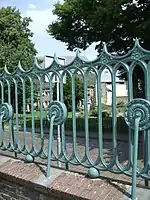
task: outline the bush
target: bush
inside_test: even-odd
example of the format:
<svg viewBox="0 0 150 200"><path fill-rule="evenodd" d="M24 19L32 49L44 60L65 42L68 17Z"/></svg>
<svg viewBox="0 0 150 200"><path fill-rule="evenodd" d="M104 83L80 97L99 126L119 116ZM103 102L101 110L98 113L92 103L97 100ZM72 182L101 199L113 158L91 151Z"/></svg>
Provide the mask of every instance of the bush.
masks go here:
<svg viewBox="0 0 150 200"><path fill-rule="evenodd" d="M98 110L94 108L95 109L91 109L89 115L89 116L98 117Z"/></svg>
<svg viewBox="0 0 150 200"><path fill-rule="evenodd" d="M98 117L98 110L97 109L93 109L91 110L90 111L89 116L94 117ZM110 116L109 112L105 111L102 111L102 118L105 118Z"/></svg>
<svg viewBox="0 0 150 200"><path fill-rule="evenodd" d="M117 106L120 107L124 107L125 105L126 104L122 101L121 101L117 103Z"/></svg>
<svg viewBox="0 0 150 200"><path fill-rule="evenodd" d="M110 114L106 111L102 112L102 118L109 118Z"/></svg>
<svg viewBox="0 0 150 200"><path fill-rule="evenodd" d="M107 112L103 112L105 117L102 118L102 122L103 132L110 133L112 133L112 117L106 117L108 113ZM119 134L122 133L128 133L128 127L125 122L123 117L118 117L117 120L117 131ZM89 131L92 132L98 132L98 118L92 118L92 117L88 119L88 123ZM77 134L80 134L80 132L84 132L85 130L85 121L83 117L81 118L76 118L76 128ZM72 124L73 126L73 123L72 118L68 118L66 122L65 123L65 131L72 131L73 129ZM50 125L50 123L45 117L43 120L43 128L48 130ZM31 128L32 127L32 123L31 119L28 119L26 123L27 128ZM40 119L35 119L35 128L40 128ZM21 120L21 126L23 129L23 120ZM56 127L55 125L54 130Z"/></svg>

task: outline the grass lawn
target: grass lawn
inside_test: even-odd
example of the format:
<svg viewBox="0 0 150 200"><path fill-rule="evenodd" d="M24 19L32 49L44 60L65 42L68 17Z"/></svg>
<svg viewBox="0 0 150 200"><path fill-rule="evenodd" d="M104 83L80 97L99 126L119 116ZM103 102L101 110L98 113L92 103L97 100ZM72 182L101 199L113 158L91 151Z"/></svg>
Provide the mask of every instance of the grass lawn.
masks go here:
<svg viewBox="0 0 150 200"><path fill-rule="evenodd" d="M34 118L39 119L40 119L40 111L36 111L35 113L34 111ZM30 113L26 113L26 118L30 119L31 117L32 119L32 114ZM42 117L45 118L46 118L46 111L42 111ZM72 112L68 112L68 118L72 118ZM19 119L20 118L23 118L23 114L18 114ZM15 114L15 116L16 116L16 115Z"/></svg>
<svg viewBox="0 0 150 200"><path fill-rule="evenodd" d="M36 118L40 118L40 111L36 111L35 113L34 111L34 117ZM32 113L26 113L26 118L32 118ZM42 111L42 115L44 119L46 116L46 112L44 111ZM18 114L19 119L20 118L23 118L23 114ZM15 115L16 117L16 114Z"/></svg>
<svg viewBox="0 0 150 200"><path fill-rule="evenodd" d="M68 118L72 118L72 112L68 112Z"/></svg>

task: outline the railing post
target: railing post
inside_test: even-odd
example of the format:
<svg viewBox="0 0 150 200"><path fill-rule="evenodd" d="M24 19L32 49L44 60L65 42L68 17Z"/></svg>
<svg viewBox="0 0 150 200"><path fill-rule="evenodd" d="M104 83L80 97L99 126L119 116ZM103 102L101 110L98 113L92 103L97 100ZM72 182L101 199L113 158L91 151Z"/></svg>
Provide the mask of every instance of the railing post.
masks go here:
<svg viewBox="0 0 150 200"><path fill-rule="evenodd" d="M150 127L150 102L144 99L137 98L139 99L135 99L128 103L125 110L125 115L124 117L126 122L128 126L134 130L134 141L133 156L133 160L132 179L132 191L131 196L132 194L132 200L136 200L136 187L137 169L138 151L138 139L139 131L143 131L149 129Z"/></svg>
<svg viewBox="0 0 150 200"><path fill-rule="evenodd" d="M47 170L47 178L50 178L50 167L51 163L52 147L53 131L53 126L55 125L59 126L63 124L67 118L68 115L66 106L65 105L65 104L59 101L53 101L52 104L51 102L47 108L47 117L50 122L49 136L48 149L48 153ZM61 153L60 151L59 153Z"/></svg>
<svg viewBox="0 0 150 200"><path fill-rule="evenodd" d="M61 150L61 142L60 129L60 125L58 125L57 130L58 131L57 136L57 153L60 154ZM57 84L57 101L61 100L60 99L60 83L59 82L55 83ZM58 161L58 167L61 167L61 162Z"/></svg>
<svg viewBox="0 0 150 200"><path fill-rule="evenodd" d="M14 131L14 125L13 120L12 118L12 123L11 127L12 137L14 147L16 143L15 141L15 137L14 134L15 136ZM15 158L17 158L17 152L15 150L14 155L15 153Z"/></svg>
<svg viewBox="0 0 150 200"><path fill-rule="evenodd" d="M132 179L132 199L135 200L136 200L136 182L137 172L137 168L138 152L138 140L139 128L139 124L141 117L137 112L135 118L135 124L134 135L134 139L133 154L133 164Z"/></svg>

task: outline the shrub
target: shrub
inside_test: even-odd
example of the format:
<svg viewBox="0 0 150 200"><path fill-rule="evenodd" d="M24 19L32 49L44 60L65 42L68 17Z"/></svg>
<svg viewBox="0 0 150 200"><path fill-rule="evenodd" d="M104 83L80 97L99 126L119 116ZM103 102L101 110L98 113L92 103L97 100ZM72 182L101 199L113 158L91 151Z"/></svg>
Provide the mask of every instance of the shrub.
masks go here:
<svg viewBox="0 0 150 200"><path fill-rule="evenodd" d="M94 108L95 109L91 109L89 115L94 117L98 117L98 110Z"/></svg>
<svg viewBox="0 0 150 200"><path fill-rule="evenodd" d="M117 103L117 106L120 107L124 107L125 105L126 104L122 101L121 101Z"/></svg>
<svg viewBox="0 0 150 200"><path fill-rule="evenodd" d="M109 113L107 112L103 112L102 115L102 122L103 132L110 133L112 133L112 117L109 117ZM128 133L128 127L125 122L123 117L117 117L117 126L116 126L118 134L119 133ZM98 118L90 117L88 120L89 131L92 132L98 132ZM85 131L85 120L83 116L82 117L76 118L76 130L79 135L80 133ZM73 122L72 118L68 118L65 123L65 131L72 131L73 127L72 128ZM45 118L43 118L43 128L49 132L50 122ZM40 120L41 119L37 118L34 120L34 124L35 128L40 128ZM32 122L31 118L27 118L26 124L27 128L31 128L32 126ZM23 129L24 122L22 117L21 119L19 119L20 124ZM55 125L54 130L56 127Z"/></svg>
<svg viewBox="0 0 150 200"><path fill-rule="evenodd" d="M102 112L102 118L109 118L110 114L106 111Z"/></svg>
<svg viewBox="0 0 150 200"><path fill-rule="evenodd" d="M98 117L98 110L97 109L93 109L89 111L91 112L88 114L92 117L93 116L94 117ZM108 118L110 115L108 111L102 111L102 118Z"/></svg>

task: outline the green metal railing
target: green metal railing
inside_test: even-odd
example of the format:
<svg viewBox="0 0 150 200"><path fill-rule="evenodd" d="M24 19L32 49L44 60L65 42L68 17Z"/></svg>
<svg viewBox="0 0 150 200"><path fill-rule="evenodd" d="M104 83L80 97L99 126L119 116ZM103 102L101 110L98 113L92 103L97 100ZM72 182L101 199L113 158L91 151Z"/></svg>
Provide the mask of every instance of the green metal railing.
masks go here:
<svg viewBox="0 0 150 200"><path fill-rule="evenodd" d="M132 199L136 200L136 176L140 177L146 180L150 180L149 172L150 168L150 89L149 85L150 81L150 52L143 49L139 43L136 39L134 48L127 54L123 56L114 56L107 52L107 49L105 44L102 52L96 60L92 61L85 61L81 59L79 50L77 50L75 59L69 65L60 65L55 55L52 65L47 68L41 68L36 61L31 69L26 71L22 68L20 62L17 70L10 74L6 66L0 77L1 104L0 107L0 146L1 150L6 150L20 154L26 155L26 161L31 162L37 157L48 160L47 169L47 177L50 177L50 169L51 161L59 161L66 164L79 165L89 169L89 176L94 177L99 177L101 171L109 171L117 174L121 173L132 177ZM128 161L125 165L119 162L117 134L117 120L116 81L117 72L122 67L126 73L127 84L128 88L128 101L125 110L125 121L129 127L129 131L127 133L129 145L129 150ZM112 112L111 116L112 120L112 132L110 134L112 138L112 157L108 163L104 158L103 145L102 94L101 90L102 86L102 74L105 69L109 70L112 82ZM90 151L89 113L88 108L88 99L89 75L94 73L95 79L95 88L97 95L98 125L97 130L97 158L93 160ZM77 115L76 117L77 104L75 96L76 94L76 87L75 78L80 75L83 81L84 95L83 99L84 111L84 136L84 153L81 157L78 152L77 138ZM64 102L64 87L63 80L67 74L71 79L72 115L72 153L67 151L65 122L67 124L67 108ZM141 67L144 73L145 87L145 99L134 98L133 79L134 69ZM144 140L144 167L137 167L138 153L138 138L139 132L142 132ZM54 90L53 81L54 75L58 78L60 87L59 100L54 99L53 94ZM61 144L59 144L59 151L57 152L54 143L54 132L55 127L59 127L61 139ZM36 141L37 135L35 125L36 121L35 110L35 101L39 110L39 127L38 142ZM47 108L43 108L43 91L46 89L49 93L48 105ZM49 136L47 149L45 149L45 128L49 129ZM27 133L28 128L26 123L31 120L31 134ZM47 116L46 120L49 121L47 127L44 127L45 118L43 112ZM28 117L27 108L30 104L30 118ZM43 82L47 76L47 83ZM30 137L30 145L27 138ZM20 125L22 128L22 133L20 130ZM135 138L132 140L132 135ZM22 138L20 143L20 138Z"/></svg>

